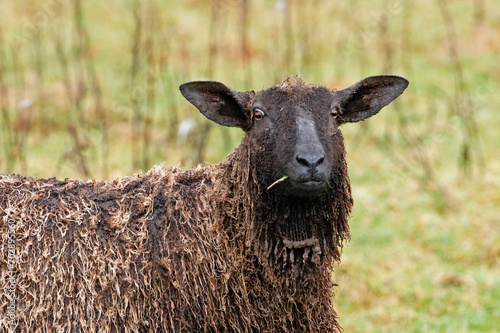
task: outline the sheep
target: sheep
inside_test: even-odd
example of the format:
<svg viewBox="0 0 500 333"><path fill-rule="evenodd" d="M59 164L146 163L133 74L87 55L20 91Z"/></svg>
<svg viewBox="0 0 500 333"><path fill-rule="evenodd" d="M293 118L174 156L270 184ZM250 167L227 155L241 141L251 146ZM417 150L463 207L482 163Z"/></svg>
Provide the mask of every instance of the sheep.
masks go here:
<svg viewBox="0 0 500 333"><path fill-rule="evenodd" d="M350 239L348 220L353 202L345 157L344 141L339 127L345 123L361 121L377 113L406 89L408 81L401 77L385 75L369 77L344 90L334 91L307 83L299 77L289 77L276 86L257 92L238 92L219 82L199 81L186 83L180 86L181 93L209 119L220 125L241 128L246 132L241 144L221 164L195 168L183 171L176 167L167 170L163 165L155 166L143 176L139 174L118 179L114 181L38 179L14 175L0 175L0 233L1 237L0 276L4 292L0 294L0 327L26 332L341 332L337 314L333 307L333 264L339 261L344 242Z"/></svg>

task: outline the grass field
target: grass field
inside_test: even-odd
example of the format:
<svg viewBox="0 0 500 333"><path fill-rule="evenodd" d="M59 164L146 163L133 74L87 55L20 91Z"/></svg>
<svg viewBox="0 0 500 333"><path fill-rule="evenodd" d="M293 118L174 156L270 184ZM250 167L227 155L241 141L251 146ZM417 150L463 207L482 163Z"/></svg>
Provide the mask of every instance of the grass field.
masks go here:
<svg viewBox="0 0 500 333"><path fill-rule="evenodd" d="M342 89L369 75L394 74L409 78L410 88L393 104L369 121L343 127L355 202L351 225L352 240L344 249L343 260L336 270L336 305L346 332L500 332L500 93L500 4L493 0L353 1L244 0L182 1L135 0L83 1L79 0L1 1L0 6L0 172L42 177L111 179L143 170L162 162L187 168L198 163L219 163L239 142L242 132L213 126L181 97L177 87L185 81L205 79L221 81L239 90L256 89L273 85L288 75L299 74L308 81ZM186 138L178 138L178 127L188 119L196 125Z"/></svg>

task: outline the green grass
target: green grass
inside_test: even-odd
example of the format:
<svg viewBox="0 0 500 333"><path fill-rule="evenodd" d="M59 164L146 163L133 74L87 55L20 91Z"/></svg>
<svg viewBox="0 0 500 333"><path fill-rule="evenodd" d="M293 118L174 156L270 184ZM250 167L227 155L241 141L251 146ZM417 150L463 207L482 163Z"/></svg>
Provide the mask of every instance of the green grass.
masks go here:
<svg viewBox="0 0 500 333"><path fill-rule="evenodd" d="M493 0L484 0L484 18L476 21L475 10L480 1L436 0L412 1L289 1L288 18L276 9L276 1L248 1L247 39L243 42L244 18L240 1L82 1L84 35L78 33L72 1L21 1L0 2L0 172L45 177L86 177L111 179L147 169L161 162L189 167L198 163L222 161L243 136L240 130L211 127L206 138L199 135L207 121L178 93L178 86L185 81L204 79L219 80L241 91L274 85L287 75L300 74L308 81L342 89L367 76L386 73L401 75L411 80L408 90L394 103L368 122L343 127L355 204L350 222L352 239L344 248L343 260L336 270L336 305L346 332L500 332L500 141L500 33L500 6ZM196 121L197 128L183 144L176 141L178 123L188 117ZM444 20L439 3L445 3L452 22ZM24 99L32 100L33 106L22 110L16 107ZM76 128L80 151L76 147L68 126ZM469 168L463 168L464 147L469 149ZM57 50L58 39L66 65L66 73ZM142 19L140 32L137 36L135 14ZM92 67L103 95L96 93ZM88 35L88 47L78 41ZM87 166L88 176L82 172L82 162ZM134 79L132 65L135 58L137 63ZM67 81L71 86L71 95L66 92Z"/></svg>

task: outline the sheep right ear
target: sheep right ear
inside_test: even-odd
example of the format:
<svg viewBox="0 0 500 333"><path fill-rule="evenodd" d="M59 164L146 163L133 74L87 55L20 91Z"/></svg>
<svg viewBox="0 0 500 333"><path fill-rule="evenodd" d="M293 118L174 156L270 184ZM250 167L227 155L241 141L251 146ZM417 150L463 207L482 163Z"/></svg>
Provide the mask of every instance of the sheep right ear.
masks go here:
<svg viewBox="0 0 500 333"><path fill-rule="evenodd" d="M347 122L357 122L368 118L378 113L382 108L390 103L406 89L409 83L405 78L392 75L382 75L369 77L361 81L346 89L336 92L341 105L341 115L338 122L340 124Z"/></svg>
<svg viewBox="0 0 500 333"><path fill-rule="evenodd" d="M180 90L184 97L196 107L197 107L202 114L209 119L221 125L231 127L239 127L246 131L249 129L251 124L250 113L245 111L249 96L247 94L238 92L219 82L213 81L193 81L181 85Z"/></svg>

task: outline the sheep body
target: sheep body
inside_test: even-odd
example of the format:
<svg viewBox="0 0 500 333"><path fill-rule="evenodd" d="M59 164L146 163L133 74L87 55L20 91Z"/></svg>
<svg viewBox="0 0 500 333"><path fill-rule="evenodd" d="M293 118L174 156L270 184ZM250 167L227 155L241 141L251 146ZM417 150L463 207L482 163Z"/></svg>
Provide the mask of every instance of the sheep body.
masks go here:
<svg viewBox="0 0 500 333"><path fill-rule="evenodd" d="M16 175L0 175L0 279L5 285L0 301L0 327L32 332L262 332L340 332L336 313L332 306L333 292L332 272L334 262L339 261L343 243L349 236L348 216L353 206L342 135L337 127L345 122L356 122L374 114L400 94L408 82L398 77L385 76L368 78L343 91L333 92L295 80L285 80L282 84L259 93L251 92L239 93L217 82L196 82L181 86L181 92L208 118L222 125L242 127L247 133L240 145L223 163L184 171L156 166L143 176L137 175L118 179L112 182L28 178ZM269 187L277 179L282 179L286 171L286 180Z"/></svg>
<svg viewBox="0 0 500 333"><path fill-rule="evenodd" d="M230 188L238 185L239 176L229 183L221 183L222 174L233 173L231 166L232 155L224 164L181 172L177 167L166 172L161 166L155 167L144 176L125 177L112 182L68 180L63 181L35 179L12 175L0 177L1 233L5 244L9 221L14 221L16 230L16 322L23 331L38 332L57 330L67 331L110 332L199 332L279 330L292 330L297 318L287 317L286 304L275 296L281 293L270 281L262 281L262 272L245 252L244 204L246 198L236 198ZM329 309L331 292L326 292L325 304L317 304L306 312L321 311L325 328L335 324L335 313ZM2 282L7 280L6 260L0 262ZM6 311L9 295L5 294L1 297L2 312ZM9 317L2 317L3 325L10 326Z"/></svg>

